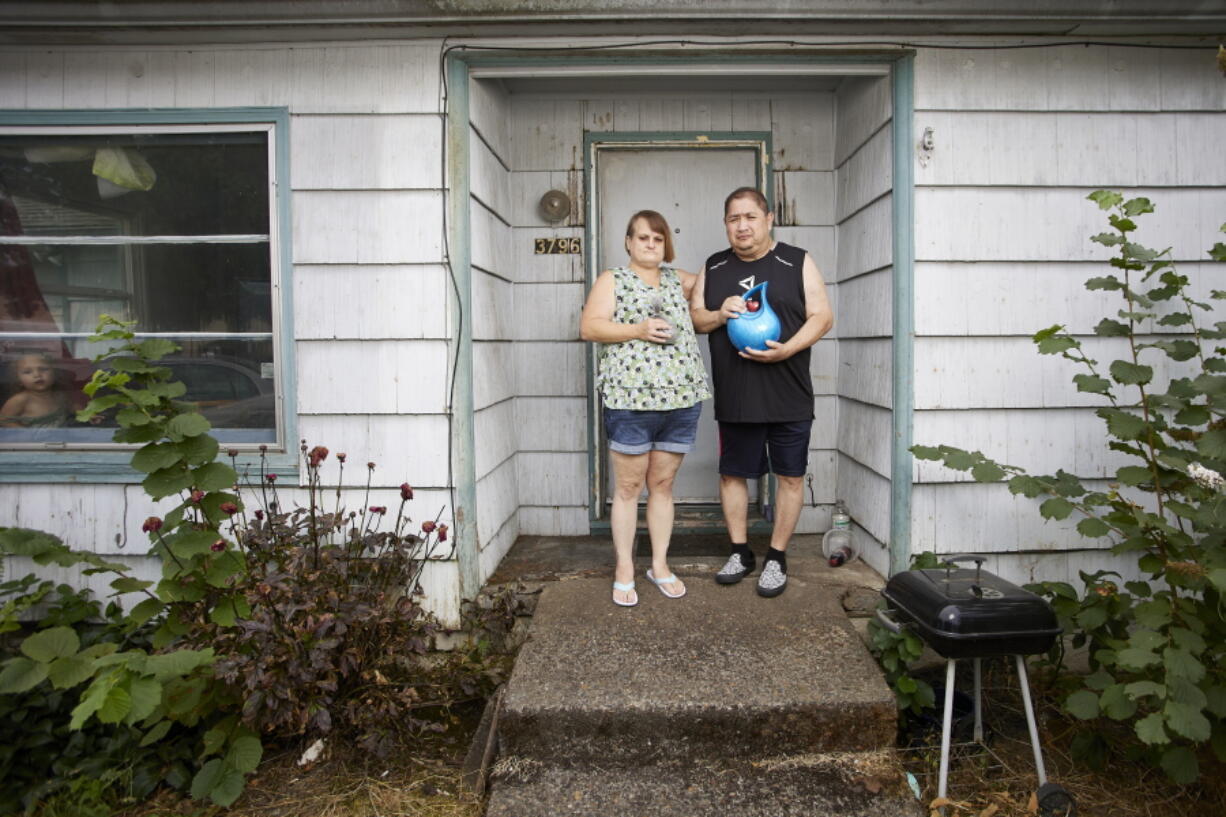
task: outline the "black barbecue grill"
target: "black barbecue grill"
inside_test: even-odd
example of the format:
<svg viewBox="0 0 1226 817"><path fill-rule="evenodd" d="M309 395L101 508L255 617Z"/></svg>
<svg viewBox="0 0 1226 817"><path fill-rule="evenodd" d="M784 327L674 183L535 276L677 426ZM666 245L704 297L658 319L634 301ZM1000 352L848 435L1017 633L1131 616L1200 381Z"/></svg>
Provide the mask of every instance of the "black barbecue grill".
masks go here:
<svg viewBox="0 0 1226 817"><path fill-rule="evenodd" d="M1023 656L1046 652L1062 632L1053 610L1043 599L981 568L986 558L974 555L946 556L947 568L906 571L893 576L882 591L889 610L878 610L878 620L895 634L907 627L947 660L941 758L938 797L946 796L956 664L959 659L974 659L974 741L982 743L981 692L981 660L986 657L1013 656L1019 679L1039 781L1038 797L1041 814L1064 817L1076 814L1072 799L1062 787L1047 782ZM952 562L975 561L975 569L953 567Z"/></svg>

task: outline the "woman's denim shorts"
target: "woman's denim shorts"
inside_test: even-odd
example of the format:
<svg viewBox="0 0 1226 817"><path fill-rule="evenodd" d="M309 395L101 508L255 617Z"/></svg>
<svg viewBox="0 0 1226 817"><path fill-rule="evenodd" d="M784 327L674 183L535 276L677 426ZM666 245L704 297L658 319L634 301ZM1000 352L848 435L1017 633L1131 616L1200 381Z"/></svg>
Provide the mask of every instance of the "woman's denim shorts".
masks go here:
<svg viewBox="0 0 1226 817"><path fill-rule="evenodd" d="M693 447L697 432L698 421L701 413L701 402L689 407L672 410L648 410L604 409L604 426L610 449L616 452L629 455L637 455L647 453L653 449L682 454L688 453Z"/></svg>

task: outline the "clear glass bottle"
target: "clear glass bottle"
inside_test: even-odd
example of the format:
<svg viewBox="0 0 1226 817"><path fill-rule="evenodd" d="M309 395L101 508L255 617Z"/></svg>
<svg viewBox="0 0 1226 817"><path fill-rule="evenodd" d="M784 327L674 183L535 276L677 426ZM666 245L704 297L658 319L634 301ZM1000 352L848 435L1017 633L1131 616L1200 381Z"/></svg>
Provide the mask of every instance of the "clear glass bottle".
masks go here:
<svg viewBox="0 0 1226 817"><path fill-rule="evenodd" d="M850 517L842 501L837 499L831 521L831 527L824 535L822 540L823 552L831 567L837 567L855 559L858 555L858 551L850 525Z"/></svg>
<svg viewBox="0 0 1226 817"><path fill-rule="evenodd" d="M661 319L669 323L669 337L663 342L666 344L672 344L676 342L676 336L675 327L669 319L664 309L663 300L659 297L655 297L652 302L652 313L651 317Z"/></svg>

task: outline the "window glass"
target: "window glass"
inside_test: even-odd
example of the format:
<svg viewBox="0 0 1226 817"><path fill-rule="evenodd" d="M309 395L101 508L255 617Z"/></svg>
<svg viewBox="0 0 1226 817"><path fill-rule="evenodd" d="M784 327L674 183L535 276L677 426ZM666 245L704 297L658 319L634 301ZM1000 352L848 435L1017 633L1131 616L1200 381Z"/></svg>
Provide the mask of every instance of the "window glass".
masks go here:
<svg viewBox="0 0 1226 817"><path fill-rule="evenodd" d="M76 422L74 413L87 401L80 389L93 372L92 358L104 350L87 340L102 313L135 322L138 334L167 337L182 348L164 363L187 385L186 399L197 403L224 443L276 442L274 317L268 131L169 132L164 128L151 132L91 134L0 133L0 447L109 443L114 424L110 416L89 425Z"/></svg>

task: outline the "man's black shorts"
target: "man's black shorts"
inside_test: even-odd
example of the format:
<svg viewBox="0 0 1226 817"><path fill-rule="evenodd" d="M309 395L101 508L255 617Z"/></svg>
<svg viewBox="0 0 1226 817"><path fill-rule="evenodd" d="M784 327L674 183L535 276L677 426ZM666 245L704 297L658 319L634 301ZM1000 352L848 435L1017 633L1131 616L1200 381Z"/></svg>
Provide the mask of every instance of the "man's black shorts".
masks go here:
<svg viewBox="0 0 1226 817"><path fill-rule="evenodd" d="M719 423L719 444L720 450L719 471L720 475L757 479L769 471L781 476L801 477L806 473L808 451L812 419L800 421L776 423Z"/></svg>

